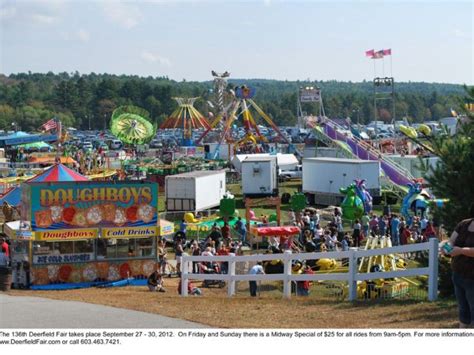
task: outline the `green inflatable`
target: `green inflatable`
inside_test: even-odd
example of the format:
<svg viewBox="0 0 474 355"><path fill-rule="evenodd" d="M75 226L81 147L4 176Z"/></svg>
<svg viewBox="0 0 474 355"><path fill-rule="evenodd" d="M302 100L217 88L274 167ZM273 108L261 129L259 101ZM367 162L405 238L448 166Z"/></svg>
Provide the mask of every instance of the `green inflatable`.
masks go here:
<svg viewBox="0 0 474 355"><path fill-rule="evenodd" d="M353 221L361 218L364 212L364 204L362 200L357 193L357 188L355 183L352 184L345 188L340 188L340 192L345 195L341 205L342 212L343 218Z"/></svg>

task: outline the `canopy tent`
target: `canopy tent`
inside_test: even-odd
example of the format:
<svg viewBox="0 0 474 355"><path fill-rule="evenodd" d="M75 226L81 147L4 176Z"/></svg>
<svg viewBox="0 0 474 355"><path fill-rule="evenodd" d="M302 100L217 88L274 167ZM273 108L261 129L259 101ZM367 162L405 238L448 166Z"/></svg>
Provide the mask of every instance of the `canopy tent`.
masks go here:
<svg viewBox="0 0 474 355"><path fill-rule="evenodd" d="M90 180L86 177L69 168L62 164L59 163L52 166L46 170L41 174L29 180L29 182L49 182L70 181L88 181Z"/></svg>
<svg viewBox="0 0 474 355"><path fill-rule="evenodd" d="M300 231L300 228L295 226L279 226L275 227L258 227L252 228L252 234L259 236L284 236L299 235Z"/></svg>
<svg viewBox="0 0 474 355"><path fill-rule="evenodd" d="M20 131L18 131L10 135L0 137L0 147L15 146L28 143L38 142L42 141L43 142L52 142L57 141L57 135L45 134L30 134Z"/></svg>
<svg viewBox="0 0 474 355"><path fill-rule="evenodd" d="M33 182L49 182L72 181L89 181L88 178L61 164L55 164L40 174L33 177L26 181ZM0 206L5 201L14 206L19 206L21 199L21 186L16 186L9 191L3 196L0 199Z"/></svg>
<svg viewBox="0 0 474 355"><path fill-rule="evenodd" d="M36 149L41 150L39 149L45 148L52 149L53 147L49 144L43 141L39 141L41 142L37 142L22 144L17 147L23 148L27 150Z"/></svg>

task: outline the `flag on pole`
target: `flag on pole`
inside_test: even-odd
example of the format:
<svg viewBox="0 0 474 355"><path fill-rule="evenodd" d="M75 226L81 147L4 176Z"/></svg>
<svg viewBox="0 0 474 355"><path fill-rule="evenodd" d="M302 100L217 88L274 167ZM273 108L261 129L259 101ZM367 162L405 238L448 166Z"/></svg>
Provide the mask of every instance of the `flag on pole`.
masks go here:
<svg viewBox="0 0 474 355"><path fill-rule="evenodd" d="M375 59L379 59L384 57L384 50L380 50L376 52L375 52L373 57L371 58Z"/></svg>
<svg viewBox="0 0 474 355"><path fill-rule="evenodd" d="M391 49L383 49L382 52L383 50L383 55L386 56L393 54L391 53Z"/></svg>
<svg viewBox="0 0 474 355"><path fill-rule="evenodd" d="M49 131L53 129L57 129L58 125L58 124L55 118L51 119L45 123L39 128L41 128L45 131Z"/></svg>
<svg viewBox="0 0 474 355"><path fill-rule="evenodd" d="M369 50L365 52L365 55L368 57L373 57L375 55L375 51L372 49L373 50Z"/></svg>

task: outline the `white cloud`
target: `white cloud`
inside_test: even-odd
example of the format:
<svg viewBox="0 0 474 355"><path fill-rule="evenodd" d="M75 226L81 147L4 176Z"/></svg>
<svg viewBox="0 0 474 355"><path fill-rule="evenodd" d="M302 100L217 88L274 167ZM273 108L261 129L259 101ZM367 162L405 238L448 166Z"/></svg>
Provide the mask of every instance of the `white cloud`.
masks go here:
<svg viewBox="0 0 474 355"><path fill-rule="evenodd" d="M141 59L149 63L158 63L165 66L171 66L171 62L168 58L160 56L161 55L145 50L141 52Z"/></svg>
<svg viewBox="0 0 474 355"><path fill-rule="evenodd" d="M0 7L0 19L11 23L15 23L21 25L51 25L58 22L62 19L64 13L66 1L64 0L48 0L44 1L40 1L22 2L18 1L13 3L13 5L8 4Z"/></svg>
<svg viewBox="0 0 474 355"><path fill-rule="evenodd" d="M111 21L127 29L130 29L134 27L143 19L143 15L139 8L133 5L120 2L107 1L103 3L103 10L106 17Z"/></svg>
<svg viewBox="0 0 474 355"><path fill-rule="evenodd" d="M464 39L470 39L470 35L467 33L463 31L458 28L455 29L451 31L451 32L453 36Z"/></svg>
<svg viewBox="0 0 474 355"><path fill-rule="evenodd" d="M270 6L271 4L271 0L263 0L264 5L266 6Z"/></svg>
<svg viewBox="0 0 474 355"><path fill-rule="evenodd" d="M88 42L90 38L90 33L84 29L80 28L76 33L77 38L82 42Z"/></svg>
<svg viewBox="0 0 474 355"><path fill-rule="evenodd" d="M55 16L37 13L34 13L29 16L31 20L37 24L44 24L49 25L53 23L59 19Z"/></svg>
<svg viewBox="0 0 474 355"><path fill-rule="evenodd" d="M17 12L17 8L12 6L6 6L1 8L0 9L0 19L5 20L9 19L14 18Z"/></svg>

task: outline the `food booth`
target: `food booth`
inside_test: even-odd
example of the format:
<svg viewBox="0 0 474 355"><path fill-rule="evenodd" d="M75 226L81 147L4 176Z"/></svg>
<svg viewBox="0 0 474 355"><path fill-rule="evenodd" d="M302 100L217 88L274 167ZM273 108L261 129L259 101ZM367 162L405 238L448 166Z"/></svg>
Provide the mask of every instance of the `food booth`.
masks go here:
<svg viewBox="0 0 474 355"><path fill-rule="evenodd" d="M31 225L32 238L29 242L28 257L31 267L31 284L36 285L63 283L88 283L106 281L114 281L131 277L138 278L146 278L154 269L156 261L156 246L159 227L157 211L158 193L158 184L150 182L102 182L80 181L78 182L27 182L22 185L22 199L21 210L22 220Z"/></svg>

